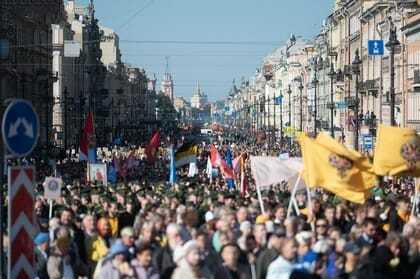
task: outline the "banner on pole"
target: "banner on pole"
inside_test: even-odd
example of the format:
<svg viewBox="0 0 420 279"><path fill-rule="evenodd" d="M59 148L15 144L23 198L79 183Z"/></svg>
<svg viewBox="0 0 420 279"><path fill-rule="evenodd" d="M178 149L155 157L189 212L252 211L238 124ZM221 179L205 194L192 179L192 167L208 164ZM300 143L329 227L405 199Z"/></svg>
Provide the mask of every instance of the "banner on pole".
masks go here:
<svg viewBox="0 0 420 279"><path fill-rule="evenodd" d="M53 177L46 177L44 184L43 183L44 189L44 196L46 199L50 199L52 200L60 198L61 194L61 189L63 184L61 178Z"/></svg>
<svg viewBox="0 0 420 279"><path fill-rule="evenodd" d="M33 241L35 232L34 227L34 192L35 168L26 166L24 167L12 167L8 169L8 196L9 200L8 215L9 242L8 257L8 274L7 278L36 278L34 266L35 257L34 252L34 243Z"/></svg>
<svg viewBox="0 0 420 279"><path fill-rule="evenodd" d="M88 164L87 174L87 178L88 182L94 183L96 182L101 184L105 186L107 186L108 179L107 178L107 168L106 164Z"/></svg>

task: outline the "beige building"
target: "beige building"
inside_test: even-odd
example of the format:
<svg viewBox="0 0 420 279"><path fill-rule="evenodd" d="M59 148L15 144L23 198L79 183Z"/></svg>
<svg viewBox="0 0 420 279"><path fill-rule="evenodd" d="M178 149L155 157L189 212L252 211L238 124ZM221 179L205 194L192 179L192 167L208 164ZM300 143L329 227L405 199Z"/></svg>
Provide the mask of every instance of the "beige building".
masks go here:
<svg viewBox="0 0 420 279"><path fill-rule="evenodd" d="M205 107L208 103L207 96L202 90L200 86L199 82L197 82L197 86L191 98L191 107L194 108L201 109Z"/></svg>
<svg viewBox="0 0 420 279"><path fill-rule="evenodd" d="M244 117L242 112L244 104L249 112L247 121L254 130L303 130L309 132L314 131L316 122L317 131L330 131L332 126L335 137L344 137L348 146L354 146L355 140L356 119L359 119L359 140L366 136L375 136L377 124L390 124L390 81L391 73L390 52L387 48L382 56L368 54L368 41L373 40L383 40L385 44L389 41L391 26L396 26L396 36L401 45L400 51L396 50L394 67L395 75L394 83L395 93L395 120L397 125L414 127L420 131L420 54L420 37L419 32L420 12L418 1L413 0L401 1L379 1L341 0L336 2L334 9L325 21L319 33L310 41L299 42L299 38L292 43L290 42L265 58L260 69L251 79L249 85L234 94L228 93L227 106L234 112L228 112L233 118ZM354 71L355 52L359 53L360 63L358 76ZM356 77L359 96L358 116L355 112L356 95Z"/></svg>

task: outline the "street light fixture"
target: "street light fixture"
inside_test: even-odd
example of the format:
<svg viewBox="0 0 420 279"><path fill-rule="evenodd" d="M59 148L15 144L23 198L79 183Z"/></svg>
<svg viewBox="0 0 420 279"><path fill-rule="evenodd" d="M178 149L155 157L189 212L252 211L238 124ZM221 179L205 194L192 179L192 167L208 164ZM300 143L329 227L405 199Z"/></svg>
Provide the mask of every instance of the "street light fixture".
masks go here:
<svg viewBox="0 0 420 279"><path fill-rule="evenodd" d="M314 87L314 113L313 111L314 119L314 135L316 138L317 132L317 89L318 83L319 81L317 77L318 65L323 63L322 62L321 57L318 62L318 58L314 58L313 62L314 64L314 74L313 78L312 83Z"/></svg>
<svg viewBox="0 0 420 279"><path fill-rule="evenodd" d="M401 45L397 37L396 27L394 23L393 22L391 17L389 17L390 29L389 35L389 39L385 46L390 52L390 91L389 89L390 97L390 118L391 126L395 126L395 81L395 54L399 54L401 51Z"/></svg>
<svg viewBox="0 0 420 279"><path fill-rule="evenodd" d="M291 97L292 89L291 91L291 86L289 83L287 92L288 94L289 110L288 121L289 123L288 127L289 125L289 130L290 144L292 144L292 133L291 126L292 128L291 121L291 112L292 108L291 103Z"/></svg>
<svg viewBox="0 0 420 279"><path fill-rule="evenodd" d="M355 53L355 55L354 59L352 63L352 71L355 76L355 91L354 112L355 118L354 145L354 149L357 150L359 149L359 97L359 84L360 66L362 62L359 55L359 50L357 49Z"/></svg>
<svg viewBox="0 0 420 279"><path fill-rule="evenodd" d="M334 80L336 76L336 71L335 73L333 61L331 58L330 66L330 70L328 74L328 75L330 78L330 101L329 105L330 113L330 131L331 137L335 138L334 137L334 111L335 107L334 102Z"/></svg>
<svg viewBox="0 0 420 279"><path fill-rule="evenodd" d="M295 79L299 83L298 87L300 95L299 97L300 101L300 130L302 133L303 129L303 91L304 87L303 84L303 80L302 76L299 77Z"/></svg>

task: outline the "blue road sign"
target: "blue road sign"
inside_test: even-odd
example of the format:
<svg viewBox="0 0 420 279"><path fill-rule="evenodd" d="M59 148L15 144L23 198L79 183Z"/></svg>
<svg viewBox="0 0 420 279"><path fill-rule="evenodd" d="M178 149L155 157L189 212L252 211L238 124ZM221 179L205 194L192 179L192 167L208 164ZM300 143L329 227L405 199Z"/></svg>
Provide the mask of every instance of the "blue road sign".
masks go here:
<svg viewBox="0 0 420 279"><path fill-rule="evenodd" d="M39 119L31 104L27 101L18 99L12 101L4 112L2 124L2 134L4 143L13 156L18 157L23 157L29 155L37 144L39 133Z"/></svg>
<svg viewBox="0 0 420 279"><path fill-rule="evenodd" d="M274 101L275 105L281 105L282 103L282 96L279 96L275 98Z"/></svg>
<svg viewBox="0 0 420 279"><path fill-rule="evenodd" d="M376 55L380 56L384 55L384 41L382 40L369 40L368 43L368 54L371 56L376 56Z"/></svg>
<svg viewBox="0 0 420 279"><path fill-rule="evenodd" d="M337 109L343 109L347 108L347 103L343 101L339 101L341 102L336 102L336 104L335 104Z"/></svg>
<svg viewBox="0 0 420 279"><path fill-rule="evenodd" d="M371 150L373 146L373 137L371 136L364 136L363 139L363 143L364 149L369 150Z"/></svg>

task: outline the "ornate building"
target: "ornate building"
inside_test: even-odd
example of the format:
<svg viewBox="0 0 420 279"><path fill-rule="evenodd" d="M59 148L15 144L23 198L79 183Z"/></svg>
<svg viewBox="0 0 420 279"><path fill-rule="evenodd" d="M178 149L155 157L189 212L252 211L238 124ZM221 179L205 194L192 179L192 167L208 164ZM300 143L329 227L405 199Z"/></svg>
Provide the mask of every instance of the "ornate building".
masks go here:
<svg viewBox="0 0 420 279"><path fill-rule="evenodd" d="M167 72L166 72L161 83L161 92L165 95L169 97L172 102L173 102L174 98L174 82L171 74Z"/></svg>
<svg viewBox="0 0 420 279"><path fill-rule="evenodd" d="M40 123L40 135L39 146L46 147L52 143L52 108L54 104L53 91L53 84L58 78L57 73L52 72L52 25L61 23L65 20L63 0L58 0L29 2L25 1L0 1L0 95L2 107L7 98L21 98L30 101L39 115Z"/></svg>
<svg viewBox="0 0 420 279"><path fill-rule="evenodd" d="M191 107L194 108L200 109L204 108L207 104L208 103L207 96L201 89L199 82L197 82L197 86L193 95L191 99Z"/></svg>

